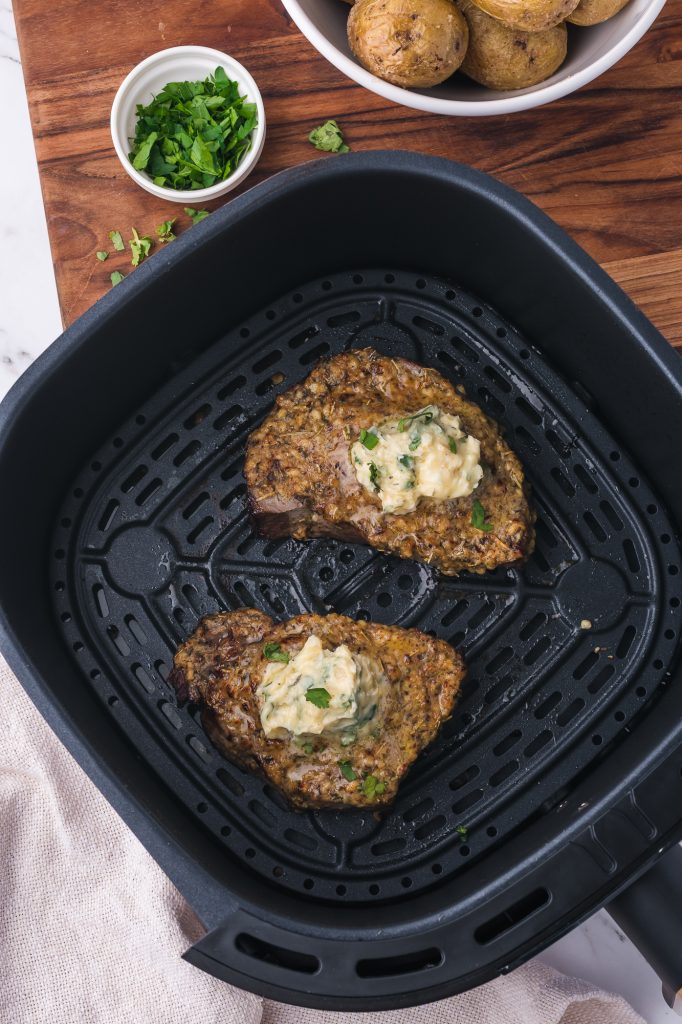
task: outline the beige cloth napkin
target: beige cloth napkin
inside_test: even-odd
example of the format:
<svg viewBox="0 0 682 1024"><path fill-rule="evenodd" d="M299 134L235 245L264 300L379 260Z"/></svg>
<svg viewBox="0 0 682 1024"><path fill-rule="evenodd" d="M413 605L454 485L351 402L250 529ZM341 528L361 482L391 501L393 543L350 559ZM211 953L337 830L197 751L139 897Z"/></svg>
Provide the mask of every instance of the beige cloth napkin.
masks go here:
<svg viewBox="0 0 682 1024"><path fill-rule="evenodd" d="M535 962L462 996L415 1009L365 1014L318 1012L272 1003L224 984L183 962L180 955L203 931L191 909L48 728L4 662L0 658L0 703L4 718L0 760L0 1023L18 1024L286 1024L508 1024L643 1024L642 1019L622 1000Z"/></svg>

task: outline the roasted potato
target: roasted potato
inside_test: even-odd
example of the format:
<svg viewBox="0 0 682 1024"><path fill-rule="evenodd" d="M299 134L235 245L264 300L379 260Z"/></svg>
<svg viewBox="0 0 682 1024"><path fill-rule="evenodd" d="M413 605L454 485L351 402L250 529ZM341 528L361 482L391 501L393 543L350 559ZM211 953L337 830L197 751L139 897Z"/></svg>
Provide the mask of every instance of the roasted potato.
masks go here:
<svg viewBox="0 0 682 1024"><path fill-rule="evenodd" d="M452 0L356 0L350 11L348 22L348 39L352 51L365 68L382 79L405 88L423 88L436 85L448 78L461 64L467 48L468 30L466 21Z"/></svg>
<svg viewBox="0 0 682 1024"><path fill-rule="evenodd" d="M529 87L539 83L555 72L565 59L567 48L567 31L564 23L539 32L527 32L511 28L488 15L470 0L458 0L469 26L469 44L461 70L476 82L489 88L499 90L511 90Z"/></svg>
<svg viewBox="0 0 682 1024"><path fill-rule="evenodd" d="M570 23L580 26L588 26L595 25L607 20L616 14L626 6L629 0L580 0L577 6L566 19Z"/></svg>
<svg viewBox="0 0 682 1024"><path fill-rule="evenodd" d="M536 32L551 28L566 19L576 7L580 0L475 0L478 7L492 17L510 27L528 32Z"/></svg>

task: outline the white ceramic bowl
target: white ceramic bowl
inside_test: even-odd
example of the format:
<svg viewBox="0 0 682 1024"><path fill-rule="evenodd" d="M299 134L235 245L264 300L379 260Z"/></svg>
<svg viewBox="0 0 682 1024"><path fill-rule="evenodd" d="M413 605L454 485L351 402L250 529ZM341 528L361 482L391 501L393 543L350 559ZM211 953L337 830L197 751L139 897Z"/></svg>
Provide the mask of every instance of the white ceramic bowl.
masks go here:
<svg viewBox="0 0 682 1024"><path fill-rule="evenodd" d="M127 174L141 187L159 198L193 206L226 194L242 182L253 169L261 154L265 139L266 127L264 106L260 92L252 76L238 61L221 51L201 46L178 46L155 53L138 64L123 81L116 94L111 111L111 133L116 152ZM258 108L258 123L253 132L251 147L230 177L210 187L197 190L180 191L156 185L146 173L136 170L129 161L130 139L134 136L137 104L147 104L168 82L202 80L215 71L217 66L222 66L229 78L237 82L243 95Z"/></svg>
<svg viewBox="0 0 682 1024"><path fill-rule="evenodd" d="M569 25L568 55L562 67L550 78L536 86L516 91L496 91L484 89L458 73L442 85L426 90L406 90L383 81L362 68L350 51L346 35L346 25L349 8L342 0L281 0L289 15L313 46L337 68L357 83L389 100L424 111L455 116L483 116L513 113L547 103L571 93L597 77L613 65L637 42L650 26L664 5L665 0L631 0L626 7L613 18L597 26L581 28Z"/></svg>

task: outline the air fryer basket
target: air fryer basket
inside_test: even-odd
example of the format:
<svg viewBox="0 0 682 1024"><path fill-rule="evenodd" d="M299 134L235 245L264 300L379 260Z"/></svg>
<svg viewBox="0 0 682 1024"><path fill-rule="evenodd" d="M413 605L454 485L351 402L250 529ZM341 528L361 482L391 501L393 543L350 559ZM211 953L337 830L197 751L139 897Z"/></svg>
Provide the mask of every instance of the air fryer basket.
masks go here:
<svg viewBox="0 0 682 1024"><path fill-rule="evenodd" d="M31 575L0 595L14 667L44 713L212 929L187 957L221 977L285 1000L343 1009L422 1002L479 983L531 955L609 898L681 832L679 716L674 686L682 605L677 522L682 498L674 472L675 431L680 423L680 373L665 343L600 271L531 206L485 177L450 164L399 154L375 154L287 173L235 202L153 261L72 329L5 405L8 437L0 451L0 481L39 460L39 480L23 474L26 526L44 539L33 575L50 643L40 647L21 605L29 606ZM526 567L446 580L427 568L339 542L264 541L256 537L247 513L241 469L244 441L280 392L303 378L318 358L366 345L438 368L497 420L525 464L538 514L537 548ZM277 618L328 610L432 631L462 649L470 668L457 712L405 781L395 806L386 814L292 812L273 787L225 761L203 736L196 707L178 708L166 680L174 649L206 612L255 605ZM333 201L349 223L334 224L334 252L313 248L315 216ZM11 531L0 529L3 563L16 564L17 509ZM51 432L37 434L38 407ZM426 196L411 217L406 200ZM47 647L54 667L40 669Z"/></svg>

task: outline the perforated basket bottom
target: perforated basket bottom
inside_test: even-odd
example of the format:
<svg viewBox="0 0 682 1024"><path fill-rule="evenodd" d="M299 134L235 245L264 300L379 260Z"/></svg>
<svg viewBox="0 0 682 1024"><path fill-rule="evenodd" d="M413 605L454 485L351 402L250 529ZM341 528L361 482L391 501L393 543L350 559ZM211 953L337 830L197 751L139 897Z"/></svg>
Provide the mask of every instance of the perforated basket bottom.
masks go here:
<svg viewBox="0 0 682 1024"><path fill-rule="evenodd" d="M60 514L51 565L57 614L78 666L142 756L224 847L273 882L313 897L362 901L413 893L458 870L566 793L572 782L623 730L668 677L677 644L680 614L680 557L671 525L645 480L582 397L547 366L542 355L486 306L446 282L397 271L370 270L310 282L228 334L177 376L101 447L75 483ZM525 465L538 515L536 552L524 568L445 580L426 567L336 542L265 541L255 536L246 508L242 463L245 437L270 409L275 396L303 378L320 357L367 345L434 367L468 392L499 424ZM270 786L223 760L203 735L196 707L178 708L166 682L174 651L205 613L255 605L277 618L332 609L352 617L419 627L462 649L470 669L458 710L408 776L393 807L383 817L357 812L295 813ZM455 825L469 830L465 842Z"/></svg>

